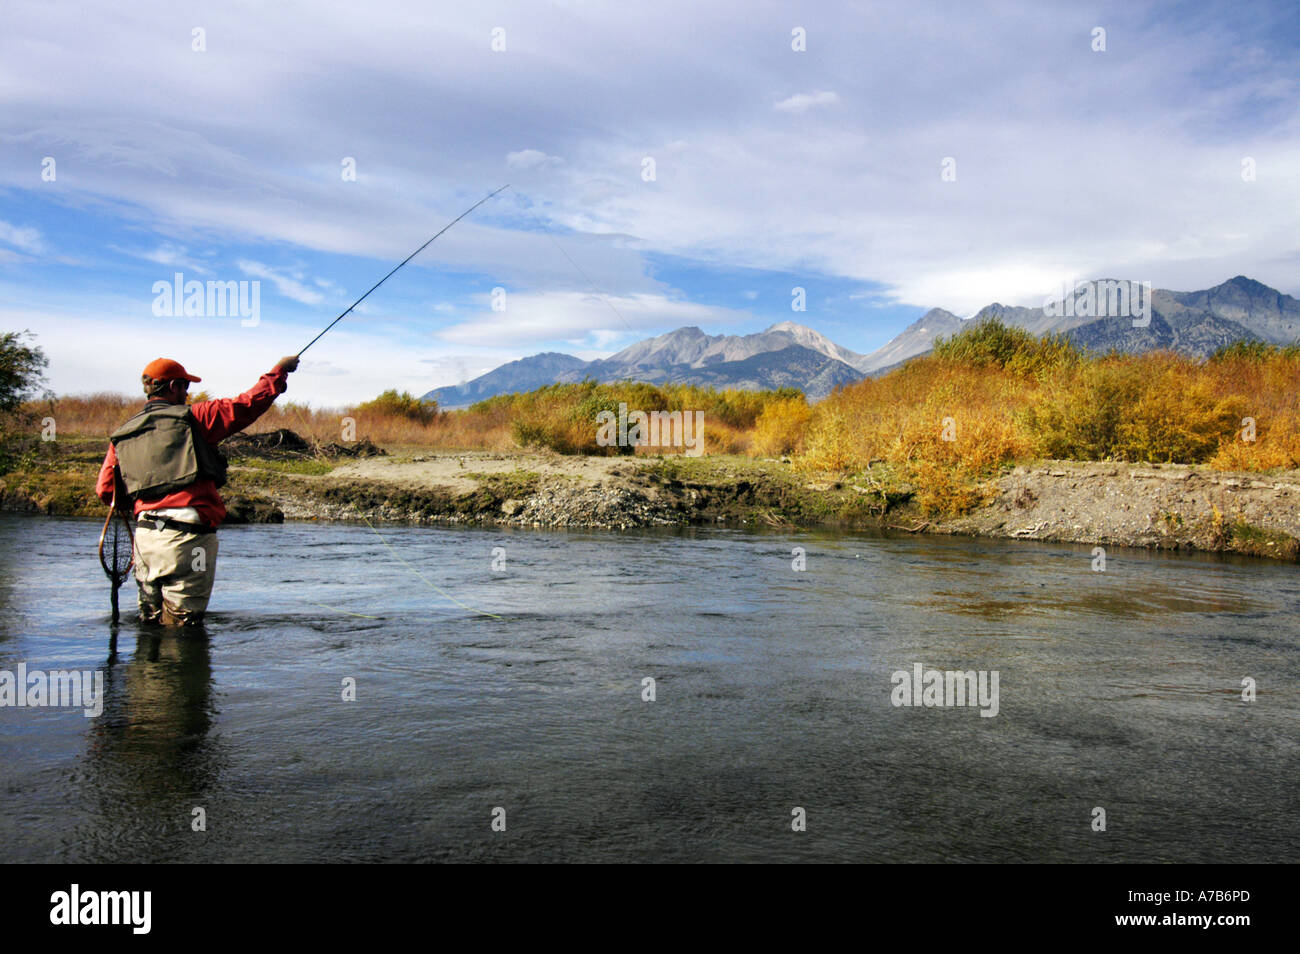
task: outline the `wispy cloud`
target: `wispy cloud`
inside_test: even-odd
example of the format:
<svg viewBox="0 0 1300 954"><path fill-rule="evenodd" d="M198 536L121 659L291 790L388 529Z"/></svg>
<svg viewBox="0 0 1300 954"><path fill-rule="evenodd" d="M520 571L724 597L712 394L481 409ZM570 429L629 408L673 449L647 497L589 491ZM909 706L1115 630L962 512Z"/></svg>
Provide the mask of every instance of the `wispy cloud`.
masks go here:
<svg viewBox="0 0 1300 954"><path fill-rule="evenodd" d="M0 219L0 242L32 254L42 254L45 250L46 246L40 230L30 226L17 226Z"/></svg>
<svg viewBox="0 0 1300 954"><path fill-rule="evenodd" d="M531 170L547 166L553 166L562 164L564 160L559 157L550 155L535 149L525 149L520 151L510 152L507 156L507 164L511 169L526 170Z"/></svg>
<svg viewBox="0 0 1300 954"><path fill-rule="evenodd" d="M241 259L237 265L243 273L257 278L271 281L280 295L303 304L314 305L322 302L326 299L321 293L305 286L303 275L287 275L278 270L259 262Z"/></svg>
<svg viewBox="0 0 1300 954"><path fill-rule="evenodd" d="M811 108L831 105L840 102L839 96L834 91L817 91L810 93L800 93L774 103L773 108L780 111L797 112L804 112Z"/></svg>
<svg viewBox="0 0 1300 954"><path fill-rule="evenodd" d="M503 341L525 344L561 339L570 342L588 340L590 347L599 348L662 326L701 325L716 326L737 324L751 317L747 313L649 294L608 297L577 291L508 294L502 311L492 311L490 296L477 299L478 312L469 320L446 327L437 333L437 338L458 344L488 346Z"/></svg>
<svg viewBox="0 0 1300 954"><path fill-rule="evenodd" d="M132 249L110 244L109 248L127 255L171 268L178 268L197 273L208 275L213 273L211 269L191 256L186 248L169 242L165 242L152 249Z"/></svg>

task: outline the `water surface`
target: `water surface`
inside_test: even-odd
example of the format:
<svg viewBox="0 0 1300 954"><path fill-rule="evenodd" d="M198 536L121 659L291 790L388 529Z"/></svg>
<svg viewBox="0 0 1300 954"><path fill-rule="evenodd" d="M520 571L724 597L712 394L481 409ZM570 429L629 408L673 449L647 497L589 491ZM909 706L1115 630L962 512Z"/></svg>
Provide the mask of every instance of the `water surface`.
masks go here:
<svg viewBox="0 0 1300 954"><path fill-rule="evenodd" d="M1241 559L1111 550L1105 572L1093 572L1091 548L1010 541L716 531L597 533L293 524L223 529L217 583L205 639L158 638L137 628L131 591L111 663L107 587L93 552L98 526L86 521L0 515L0 669L103 669L106 709L96 720L69 709L0 708L0 861L902 861L1295 861L1299 845L1300 583L1294 566ZM999 671L1001 711L893 707L891 674L919 662L930 668ZM1257 680L1258 701L1241 701L1242 678ZM807 571L792 570L792 547L806 548ZM791 831L793 808L806 810L807 832ZM1107 832L1091 830L1094 807L1106 809ZM495 807L505 809L506 831L490 829ZM195 807L205 811L207 831L191 831ZM344 679L356 680L356 702L342 701ZM644 678L655 679L656 701L642 701ZM505 571L493 571L493 548L504 547Z"/></svg>

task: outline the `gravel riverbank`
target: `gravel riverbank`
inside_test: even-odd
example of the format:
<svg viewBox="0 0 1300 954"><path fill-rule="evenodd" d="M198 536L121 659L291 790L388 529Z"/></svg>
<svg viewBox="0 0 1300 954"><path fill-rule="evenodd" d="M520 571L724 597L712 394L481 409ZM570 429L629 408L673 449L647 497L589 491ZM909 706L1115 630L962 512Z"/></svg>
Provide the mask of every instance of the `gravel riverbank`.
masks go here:
<svg viewBox="0 0 1300 954"><path fill-rule="evenodd" d="M898 530L1154 548L1236 552L1295 560L1300 536L1300 473L1265 475L1227 473L1189 466L1047 461L1015 468L990 483L984 505L962 517L936 517L920 513L906 493L877 492L856 481L802 476L780 461L747 461L731 458L670 459L576 458L529 454L501 455L434 455L421 460L369 459L351 462L322 477L283 480L268 494L288 519L373 519L547 527L625 528L656 525L734 523L773 526L881 526Z"/></svg>
<svg viewBox="0 0 1300 954"><path fill-rule="evenodd" d="M960 518L922 513L910 488L881 474L841 478L797 472L787 461L723 457L677 458L565 456L541 452L388 453L374 447L369 454L321 459L319 455L264 448L233 459L226 494L233 523L289 520L358 520L564 528L626 529L645 526L729 524L784 528L815 527L868 528L1152 548L1234 552L1294 561L1300 553L1300 471L1266 475L1220 472L1194 466L1047 461L1012 468L984 486L983 505ZM84 454L65 448L49 465L0 476L0 509L101 516L103 508L90 491L101 449L88 444Z"/></svg>

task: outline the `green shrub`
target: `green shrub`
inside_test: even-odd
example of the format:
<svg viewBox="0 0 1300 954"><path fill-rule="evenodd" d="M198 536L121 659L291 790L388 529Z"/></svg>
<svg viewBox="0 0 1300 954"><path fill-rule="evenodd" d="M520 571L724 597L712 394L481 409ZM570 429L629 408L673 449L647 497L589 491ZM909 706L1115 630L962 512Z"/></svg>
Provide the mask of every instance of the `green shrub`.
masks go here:
<svg viewBox="0 0 1300 954"><path fill-rule="evenodd" d="M1041 338L1023 329L1008 326L995 318L987 318L966 328L950 338L936 337L932 356L940 361L979 366L995 365L1017 375L1037 374L1045 370L1079 358L1079 352L1063 336L1049 336Z"/></svg>

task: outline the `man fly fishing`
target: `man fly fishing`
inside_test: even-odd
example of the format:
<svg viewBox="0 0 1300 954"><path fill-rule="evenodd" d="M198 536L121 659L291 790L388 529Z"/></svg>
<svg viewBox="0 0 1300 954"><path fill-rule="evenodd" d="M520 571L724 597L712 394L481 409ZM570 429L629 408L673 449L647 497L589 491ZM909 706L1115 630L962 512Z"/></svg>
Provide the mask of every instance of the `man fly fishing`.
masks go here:
<svg viewBox="0 0 1300 954"><path fill-rule="evenodd" d="M112 583L113 623L117 622L117 589L129 571L131 553L139 590L139 607L142 620L190 627L201 623L213 586L217 551L216 530L227 513L217 489L225 483L226 462L217 449L218 442L254 423L287 388L287 375L298 367L299 357L422 250L488 200L510 187L508 183L476 202L399 263L293 356L285 357L250 390L236 398L186 404L188 383L201 381L173 360L159 358L145 367L142 379L148 401L142 411L113 433L95 492L111 509L100 542L100 559ZM137 531L131 548L129 532L119 532L123 517L122 497L132 502Z"/></svg>
<svg viewBox="0 0 1300 954"><path fill-rule="evenodd" d="M134 570L139 589L139 610L142 621L194 628L203 621L215 577L218 528L227 515L219 489L225 482L226 462L216 445L255 422L287 388L287 375L298 367L297 355L283 358L250 389L235 398L186 403L189 383L201 381L176 361L160 358L147 364L141 377L147 399L144 408L112 433L95 491L103 502L112 504L116 486L133 502L132 516L136 522Z"/></svg>

